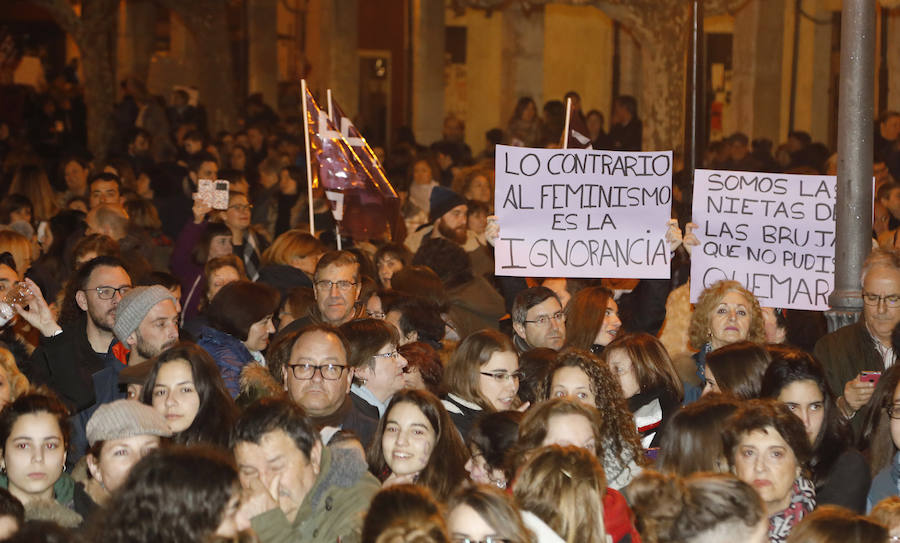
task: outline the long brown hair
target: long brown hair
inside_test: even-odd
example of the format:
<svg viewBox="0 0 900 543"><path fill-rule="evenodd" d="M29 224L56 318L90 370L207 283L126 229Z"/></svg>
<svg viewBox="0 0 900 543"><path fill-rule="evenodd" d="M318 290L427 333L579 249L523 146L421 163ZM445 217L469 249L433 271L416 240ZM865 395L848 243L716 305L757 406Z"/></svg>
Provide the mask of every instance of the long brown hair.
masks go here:
<svg viewBox="0 0 900 543"><path fill-rule="evenodd" d="M681 380L666 349L656 337L646 333L631 333L618 336L604 348L604 357L608 358L614 350L623 349L631 362L634 369L636 378L641 390L647 390L655 388L665 388L671 391L681 403L684 394Z"/></svg>
<svg viewBox="0 0 900 543"><path fill-rule="evenodd" d="M378 425L367 455L370 471L378 477L384 479L390 472L382 447L382 439L387 421L393 408L403 402L416 406L428 420L435 432L435 442L426 465L418 474L417 483L430 489L440 501L444 501L460 483L466 479L465 463L468 459L467 451L449 415L438 398L425 390L405 389L394 395Z"/></svg>
<svg viewBox="0 0 900 543"><path fill-rule="evenodd" d="M472 509L497 533L499 538L516 543L534 543L536 539L530 530L525 526L518 508L509 494L491 486L471 484L464 486L451 496L448 505L448 514L461 505L466 505Z"/></svg>
<svg viewBox="0 0 900 543"><path fill-rule="evenodd" d="M607 483L604 471L597 458L588 451L580 447L551 445L542 448L523 466L515 482L513 494L520 508L531 512L542 520L568 543L592 543L606 540L603 500L607 490Z"/></svg>
<svg viewBox="0 0 900 543"><path fill-rule="evenodd" d="M601 328L609 302L613 297L612 291L604 287L589 287L581 290L572 297L566 307L566 345L585 350L590 350Z"/></svg>

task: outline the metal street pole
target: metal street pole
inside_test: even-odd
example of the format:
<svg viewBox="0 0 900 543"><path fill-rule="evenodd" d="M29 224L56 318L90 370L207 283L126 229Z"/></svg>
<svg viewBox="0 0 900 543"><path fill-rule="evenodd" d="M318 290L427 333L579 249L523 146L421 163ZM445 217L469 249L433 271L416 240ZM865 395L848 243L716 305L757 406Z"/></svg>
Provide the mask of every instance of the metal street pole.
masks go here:
<svg viewBox="0 0 900 543"><path fill-rule="evenodd" d="M705 104L706 90L706 66L704 60L704 45L703 4L701 0L692 0L691 5L690 29L688 50L685 129L684 155L685 169L689 179L693 179L695 169L700 167L705 142L704 133L706 126L706 108Z"/></svg>
<svg viewBox="0 0 900 543"><path fill-rule="evenodd" d="M838 133L838 149L835 270L835 289L829 297L830 311L826 312L830 331L856 321L862 309L860 274L863 262L871 249L872 213L874 64L876 7L875 0L844 0L842 9Z"/></svg>

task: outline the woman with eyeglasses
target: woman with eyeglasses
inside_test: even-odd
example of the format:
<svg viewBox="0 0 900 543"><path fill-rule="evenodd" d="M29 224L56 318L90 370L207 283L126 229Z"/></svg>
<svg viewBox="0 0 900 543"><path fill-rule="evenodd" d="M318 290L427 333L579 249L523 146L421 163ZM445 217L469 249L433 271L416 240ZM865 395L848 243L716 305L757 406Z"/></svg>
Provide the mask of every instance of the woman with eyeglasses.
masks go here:
<svg viewBox="0 0 900 543"><path fill-rule="evenodd" d="M517 394L520 376L517 353L509 338L496 330L483 330L467 336L458 346L445 369L444 376L447 393L441 400L460 433L466 440L475 421L482 413L514 409L519 408Z"/></svg>
<svg viewBox="0 0 900 543"><path fill-rule="evenodd" d="M622 324L618 314L618 306L611 291L603 287L589 287L581 290L572 297L566 307L564 316L566 324L566 346L587 350L599 355L604 349L618 334Z"/></svg>
<svg viewBox="0 0 900 543"><path fill-rule="evenodd" d="M809 465L816 492L818 504L834 504L861 513L865 512L866 497L870 486L870 473L868 464L863 456L852 445L852 432L849 425L836 407L834 397L827 384L824 367L811 355L799 349L779 346L768 346L772 360L762 379L761 397L776 399L783 403L803 421L812 449Z"/></svg>
<svg viewBox="0 0 900 543"><path fill-rule="evenodd" d="M601 427L601 440L598 449L602 454L601 460L611 487L617 489L626 486L634 476L640 473L644 455L634 420L623 397L619 383L608 367L595 356L588 352L575 349L565 349L551 365L543 386L541 398L546 400L564 398L597 408L602 415L604 423Z"/></svg>
<svg viewBox="0 0 900 543"><path fill-rule="evenodd" d="M867 510L871 510L877 503L885 498L900 495L900 438L900 365L896 364L883 373L878 381L871 399L862 412L863 424L859 437L858 446L860 450L867 450L871 472L874 476L867 498ZM900 339L900 329L895 328L893 340Z"/></svg>
<svg viewBox="0 0 900 543"><path fill-rule="evenodd" d="M517 506L508 494L486 485L469 485L463 487L452 495L448 503L447 528L453 543L529 543L562 541L558 536L554 539L539 538L527 527Z"/></svg>
<svg viewBox="0 0 900 543"><path fill-rule="evenodd" d="M384 416L380 420L367 456L370 471L381 480L384 487L412 483L427 487L439 501L445 501L456 487L466 479L465 465L467 458L466 449L439 399L426 391L406 389L398 393L391 399Z"/></svg>
<svg viewBox="0 0 900 543"><path fill-rule="evenodd" d="M234 191L229 191L228 209L220 212L221 220L230 229L232 236L233 253L243 260L248 277L254 281L258 279L262 260L261 254L269 247L269 241L263 231L254 228L251 224L251 213L253 208L246 194Z"/></svg>
<svg viewBox="0 0 900 543"><path fill-rule="evenodd" d="M348 364L354 373L350 391L351 398L357 409L374 420L378 420L383 416L388 403L394 394L405 387L405 373L407 361L398 351L399 333L393 325L382 320L374 319L361 319L343 324L339 329L348 342Z"/></svg>
<svg viewBox="0 0 900 543"><path fill-rule="evenodd" d="M715 349L741 341L748 341L761 344L766 340L762 311L756 297L737 281L721 280L704 289L695 305L688 330L690 346L699 350L693 356L697 371L698 383L685 383L684 404L698 400L706 384L705 370L707 354Z"/></svg>

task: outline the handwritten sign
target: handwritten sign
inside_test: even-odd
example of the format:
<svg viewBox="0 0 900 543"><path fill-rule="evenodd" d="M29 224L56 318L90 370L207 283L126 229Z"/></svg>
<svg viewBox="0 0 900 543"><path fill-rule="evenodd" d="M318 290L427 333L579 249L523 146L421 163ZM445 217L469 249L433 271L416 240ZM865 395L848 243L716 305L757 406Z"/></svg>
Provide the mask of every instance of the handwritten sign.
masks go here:
<svg viewBox="0 0 900 543"><path fill-rule="evenodd" d="M761 173L696 170L694 183L693 220L698 226L696 233L701 245L693 249L691 261L691 301L695 302L704 288L722 279L732 279L738 281L754 294L763 306L811 310L828 310L827 296L833 290L835 234L836 177L820 175L793 175Z"/></svg>
<svg viewBox="0 0 900 543"><path fill-rule="evenodd" d="M670 253L665 238L671 206L671 152L621 152L567 149L533 149L497 145L495 209L501 229L495 248L495 274L510 276L555 277L664 278L670 277Z"/></svg>

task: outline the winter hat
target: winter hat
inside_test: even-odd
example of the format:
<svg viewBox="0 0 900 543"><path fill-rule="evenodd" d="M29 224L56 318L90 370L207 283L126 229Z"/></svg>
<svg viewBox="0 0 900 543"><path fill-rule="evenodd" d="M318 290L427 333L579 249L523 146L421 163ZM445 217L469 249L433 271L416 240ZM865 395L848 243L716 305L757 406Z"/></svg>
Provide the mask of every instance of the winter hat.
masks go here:
<svg viewBox="0 0 900 543"><path fill-rule="evenodd" d="M124 399L100 405L86 424L86 436L91 447L97 442L130 437L140 435L154 435L164 437L168 437L172 435L163 416L152 407L133 400Z"/></svg>
<svg viewBox="0 0 900 543"><path fill-rule="evenodd" d="M467 204L466 200L455 192L445 187L439 186L435 186L432 190L430 197L430 203L429 222L434 222L448 212L457 206Z"/></svg>
<svg viewBox="0 0 900 543"><path fill-rule="evenodd" d="M114 334L121 342L125 343L127 339L139 326L149 311L159 302L169 299L177 305L177 301L165 287L157 285L142 287L137 287L130 290L124 295L117 306L115 323L113 327Z"/></svg>

